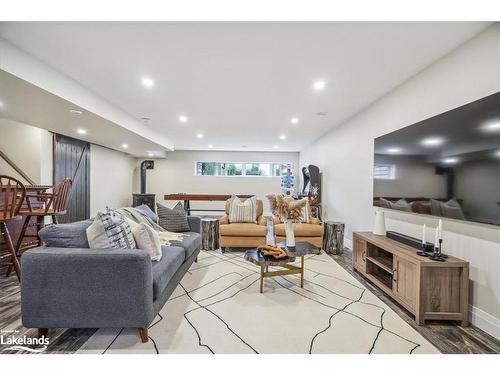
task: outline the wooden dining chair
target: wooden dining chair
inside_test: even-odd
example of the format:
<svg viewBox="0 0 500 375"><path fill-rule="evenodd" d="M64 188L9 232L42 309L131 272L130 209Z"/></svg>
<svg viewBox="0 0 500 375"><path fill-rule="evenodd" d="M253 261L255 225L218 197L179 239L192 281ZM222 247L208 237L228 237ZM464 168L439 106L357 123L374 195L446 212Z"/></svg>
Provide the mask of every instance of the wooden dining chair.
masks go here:
<svg viewBox="0 0 500 375"><path fill-rule="evenodd" d="M26 232L32 217L42 218L42 220L38 220L39 223L43 223L43 217L49 216L52 218L52 222L56 224L58 223L57 215L62 215L66 213L66 211L72 184L72 179L66 178L58 183L52 193L48 193L30 194L26 195L26 206L19 211L19 214L25 217L21 231L15 248L17 256L20 256L22 244L25 239L31 237L35 237L39 240L38 231L42 228L38 225L36 229L36 234L31 234L27 235ZM35 199L43 201L45 203L40 207L36 207L30 199Z"/></svg>
<svg viewBox="0 0 500 375"><path fill-rule="evenodd" d="M0 240L2 237L10 256L10 261L4 263L8 264L9 268L10 269L14 268L19 282L21 277L19 262L17 257L16 250L14 246L6 223L18 217L20 209L26 196L26 190L23 184L15 178L4 175L0 175Z"/></svg>

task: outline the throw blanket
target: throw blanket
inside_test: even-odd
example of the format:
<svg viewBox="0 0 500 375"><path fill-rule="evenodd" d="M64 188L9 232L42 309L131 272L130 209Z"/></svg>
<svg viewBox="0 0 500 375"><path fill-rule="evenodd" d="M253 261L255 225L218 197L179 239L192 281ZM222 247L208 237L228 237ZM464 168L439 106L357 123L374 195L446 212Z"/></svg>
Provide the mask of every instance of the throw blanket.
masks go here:
<svg viewBox="0 0 500 375"><path fill-rule="evenodd" d="M177 241L181 242L186 235L181 233L170 232L166 230L157 224L150 218L148 216L132 207L126 207L115 210L125 217L130 219L137 223L143 223L148 225L152 227L158 234L162 245L171 245L172 241Z"/></svg>

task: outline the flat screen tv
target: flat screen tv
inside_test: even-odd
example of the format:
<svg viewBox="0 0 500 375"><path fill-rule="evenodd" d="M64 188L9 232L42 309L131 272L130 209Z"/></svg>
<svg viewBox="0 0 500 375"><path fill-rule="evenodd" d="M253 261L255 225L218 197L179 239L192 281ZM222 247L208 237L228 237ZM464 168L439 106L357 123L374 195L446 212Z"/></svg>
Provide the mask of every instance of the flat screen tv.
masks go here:
<svg viewBox="0 0 500 375"><path fill-rule="evenodd" d="M500 92L377 138L374 142L374 205L390 209L484 223L496 225L500 225Z"/></svg>

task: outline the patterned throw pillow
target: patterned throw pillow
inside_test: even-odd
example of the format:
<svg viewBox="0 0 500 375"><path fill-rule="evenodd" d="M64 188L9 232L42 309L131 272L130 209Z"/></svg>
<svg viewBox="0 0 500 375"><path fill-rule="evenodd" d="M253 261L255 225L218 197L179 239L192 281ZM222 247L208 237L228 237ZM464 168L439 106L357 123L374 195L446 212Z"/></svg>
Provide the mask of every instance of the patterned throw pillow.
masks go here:
<svg viewBox="0 0 500 375"><path fill-rule="evenodd" d="M187 219L187 215L181 203L182 202L178 202L175 207L171 209L157 203L157 207L158 223L161 227L171 232L185 232L190 231L190 227Z"/></svg>
<svg viewBox="0 0 500 375"><path fill-rule="evenodd" d="M303 206L302 213L302 223L309 223L310 219L310 206L308 201L304 207Z"/></svg>
<svg viewBox="0 0 500 375"><path fill-rule="evenodd" d="M123 216L112 209L106 208L106 213L98 212L93 223L86 229L86 233L90 248L106 248L133 249L137 247L129 224Z"/></svg>
<svg viewBox="0 0 500 375"><path fill-rule="evenodd" d="M230 199L229 206L229 215L228 215L230 223L256 223L257 221L256 205L257 201L255 196L254 196L243 201L237 196L233 195Z"/></svg>

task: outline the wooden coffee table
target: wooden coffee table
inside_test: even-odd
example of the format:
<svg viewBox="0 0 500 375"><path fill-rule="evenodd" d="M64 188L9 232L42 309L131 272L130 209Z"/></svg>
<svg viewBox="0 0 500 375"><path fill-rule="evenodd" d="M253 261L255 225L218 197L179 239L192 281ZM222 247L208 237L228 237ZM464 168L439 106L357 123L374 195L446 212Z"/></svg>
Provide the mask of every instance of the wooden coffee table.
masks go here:
<svg viewBox="0 0 500 375"><path fill-rule="evenodd" d="M318 255L321 249L307 242L297 242L295 248L288 248L284 242L282 242L276 245L286 251L288 255L286 258L278 259L271 256L266 256L256 249L247 250L245 253L245 259L261 267L260 277L260 293L263 293L263 288L264 278L268 277L289 275L294 274L301 274L301 288L303 287L304 273L304 256L310 254ZM299 266L290 264L296 261L297 256L301 258L301 265ZM282 270L270 271L268 270L269 266L279 267L283 268Z"/></svg>

